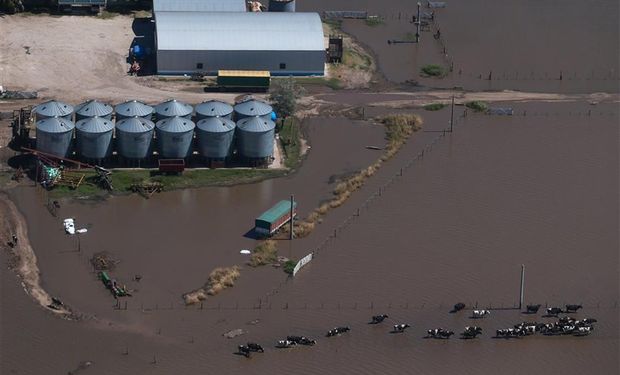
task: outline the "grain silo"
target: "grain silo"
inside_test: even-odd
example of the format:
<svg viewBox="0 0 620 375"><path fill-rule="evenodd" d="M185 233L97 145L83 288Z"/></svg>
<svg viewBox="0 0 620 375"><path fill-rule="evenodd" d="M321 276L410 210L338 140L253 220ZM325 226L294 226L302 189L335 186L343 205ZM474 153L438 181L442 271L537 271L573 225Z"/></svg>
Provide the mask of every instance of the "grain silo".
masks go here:
<svg viewBox="0 0 620 375"><path fill-rule="evenodd" d="M76 141L77 151L80 156L89 160L101 160L110 156L112 149L112 139L114 127L114 123L109 118L95 116L95 117L86 118L78 121L75 125L76 129Z"/></svg>
<svg viewBox="0 0 620 375"><path fill-rule="evenodd" d="M251 163L265 161L273 155L275 131L275 124L273 121L257 116L240 119L237 123L237 149L242 158L249 159Z"/></svg>
<svg viewBox="0 0 620 375"><path fill-rule="evenodd" d="M174 117L176 116L186 118L191 120L193 109L191 105L178 101L176 99L172 99L155 106L155 112L157 120Z"/></svg>
<svg viewBox="0 0 620 375"><path fill-rule="evenodd" d="M295 12L295 0L269 0L269 4L268 9L269 12Z"/></svg>
<svg viewBox="0 0 620 375"><path fill-rule="evenodd" d="M229 157L232 153L234 142L235 123L230 119L222 117L207 117L197 122L196 129L197 147L200 155L210 160L224 160Z"/></svg>
<svg viewBox="0 0 620 375"><path fill-rule="evenodd" d="M113 107L108 104L100 102L96 100L91 100L80 104L75 108L76 122L80 120L97 116L97 117L104 118L111 121L113 111Z"/></svg>
<svg viewBox="0 0 620 375"><path fill-rule="evenodd" d="M266 120L271 120L271 114L273 110L271 106L264 102L252 99L238 103L234 106L235 116L237 121L247 117L253 117L258 116L263 118Z"/></svg>
<svg viewBox="0 0 620 375"><path fill-rule="evenodd" d="M72 106L63 102L52 100L45 102L40 104L34 107L33 111L36 120L40 120L46 118L52 118L57 117L72 120L73 110L74 110Z"/></svg>
<svg viewBox="0 0 620 375"><path fill-rule="evenodd" d="M219 101L214 100L206 101L195 106L196 112L196 117L197 121L205 118L212 117L218 117L231 119L232 117L233 107L227 103Z"/></svg>
<svg viewBox="0 0 620 375"><path fill-rule="evenodd" d="M117 105L115 108L116 116L116 121L127 118L132 118L136 116L145 118L150 120L154 110L152 107L142 102L136 100L132 100Z"/></svg>
<svg viewBox="0 0 620 375"><path fill-rule="evenodd" d="M158 151L161 158L185 158L191 153L191 149L193 138L193 132L196 125L190 120L179 116L168 118L158 121L156 125Z"/></svg>
<svg viewBox="0 0 620 375"><path fill-rule="evenodd" d="M127 159L144 159L151 155L151 145L155 126L153 122L147 119L137 116L116 121L116 130L117 150L118 154Z"/></svg>
<svg viewBox="0 0 620 375"><path fill-rule="evenodd" d="M61 117L55 116L57 117L44 118L36 122L36 149L40 151L62 157L68 156L70 152L73 133L75 126L71 120Z"/></svg>

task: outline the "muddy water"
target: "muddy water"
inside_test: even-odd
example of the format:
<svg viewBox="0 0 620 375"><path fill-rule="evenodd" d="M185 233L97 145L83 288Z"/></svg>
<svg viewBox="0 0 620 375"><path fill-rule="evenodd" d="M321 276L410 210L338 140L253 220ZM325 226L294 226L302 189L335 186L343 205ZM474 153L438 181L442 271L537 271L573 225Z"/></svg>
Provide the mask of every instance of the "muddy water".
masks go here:
<svg viewBox="0 0 620 375"><path fill-rule="evenodd" d="M422 32L420 45L408 44L388 45L390 39L405 39L416 33L410 21L415 11L415 2L399 0L388 0L380 2L354 1L329 1L317 0L300 3L299 8L306 11L325 10L367 10L369 14L382 16L386 23L372 28L360 20L344 20L343 29L371 48L378 57L379 68L388 80L395 82L418 81L424 86L447 87L461 86L470 89L512 89L548 92L567 92L618 91L620 68L617 57L620 53L618 2L613 0L602 0L591 2L575 1L515 1L505 0L490 2L481 0L448 2L447 8L436 10L436 20L444 41L443 46L432 37L434 30ZM419 78L418 71L421 66L431 63L438 63L448 67L450 61L454 61L454 73L442 80ZM449 59L442 57L444 45ZM563 79L559 81L560 71ZM491 80L487 80L491 71Z"/></svg>
<svg viewBox="0 0 620 375"><path fill-rule="evenodd" d="M515 104L519 117L470 116L459 120L455 133L435 143L431 151L424 147L439 133L420 133L359 192L340 209L328 216L311 237L280 247L296 257L318 246L340 223L423 149L427 150L423 160L413 163L339 235L295 280L286 281L278 270L266 268L245 272L236 287L209 301L203 311L167 305L189 286L205 281L203 270L212 268L210 262L238 262L237 249L253 242L240 236L249 224L239 224L256 210L245 207L261 197L288 193L294 185L301 202L317 202L329 195L328 178L372 159L360 145L381 140L371 127L363 141L340 137L337 143L346 149L329 168L319 149L334 158L333 148L319 146L326 141L320 127L333 124L314 123L314 146L304 168L295 176L258 185L163 194L148 202L135 197L117 198L99 206L66 205L61 209L93 225L82 243L85 255L59 252L75 244L64 239L55 221L24 191L16 197L28 221L47 287L83 311L99 316L78 324L54 319L32 305L9 272L2 272L2 373L65 373L87 359L94 362L88 373L250 373L454 373L500 372L505 373L617 373L618 331L618 112L615 105L566 104ZM486 329L484 337L472 343L455 340L437 342L420 339L426 329L442 326L456 331L473 322L464 314L447 315L448 306L458 301L508 307L517 301L519 264L526 264L526 301L554 305L575 302L586 306L577 316L599 318L596 332L588 338L536 337L512 341L490 339L490 332L526 319L514 310L494 310L490 318L475 323ZM113 311L111 298L102 291L85 264L86 253L102 248L123 253L118 272L120 278L138 272L145 276L127 311ZM297 333L320 338L318 346L288 351L271 350L248 360L230 354L238 343L252 339L267 345L282 335ZM388 335L388 326L370 327L365 323L370 315L387 312L395 322L410 322L415 326L405 335ZM320 337L327 328L346 323L353 329L350 335L327 340ZM426 130L443 129L447 110L426 114ZM224 339L220 334L239 326L250 333L235 340ZM147 230L154 239L138 241L137 229ZM174 227L176 241L157 233ZM208 233L214 217L225 223ZM228 216L222 207L234 205L236 214Z"/></svg>

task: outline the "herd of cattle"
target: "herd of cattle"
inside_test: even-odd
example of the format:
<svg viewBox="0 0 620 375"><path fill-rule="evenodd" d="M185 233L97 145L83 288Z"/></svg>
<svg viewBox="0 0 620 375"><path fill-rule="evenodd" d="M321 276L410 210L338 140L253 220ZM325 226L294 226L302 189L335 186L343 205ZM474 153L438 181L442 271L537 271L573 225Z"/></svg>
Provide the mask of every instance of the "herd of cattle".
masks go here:
<svg viewBox="0 0 620 375"><path fill-rule="evenodd" d="M576 319L569 316L558 317L561 313L575 313L583 307L579 305L565 305L565 309L558 307L548 307L543 318L558 318L557 322L549 323L525 322L517 324L510 328L497 329L494 338L520 338L538 333L549 336L557 335L587 336L594 330L594 324L598 321L592 318ZM301 336L287 336L287 338L276 342L275 347L280 349L294 347L299 345L306 346L312 346L316 344L316 340ZM262 346L256 343L249 342L244 345L239 345L236 354L242 355L249 358L252 352L260 353L264 352ZM434 339L449 339L455 332L441 328L429 329L425 338ZM482 328L477 326L466 326L460 335L461 339L474 339L482 334ZM326 337L338 336L350 331L350 327L346 326L332 328L326 333ZM471 319L483 319L492 313L488 310L477 310L472 310ZM390 333L403 333L412 325L405 323L394 324ZM384 314L372 316L370 323L374 325L383 323L389 316ZM537 314L542 305L527 305L524 314ZM457 313L465 308L465 304L458 302L450 312Z"/></svg>

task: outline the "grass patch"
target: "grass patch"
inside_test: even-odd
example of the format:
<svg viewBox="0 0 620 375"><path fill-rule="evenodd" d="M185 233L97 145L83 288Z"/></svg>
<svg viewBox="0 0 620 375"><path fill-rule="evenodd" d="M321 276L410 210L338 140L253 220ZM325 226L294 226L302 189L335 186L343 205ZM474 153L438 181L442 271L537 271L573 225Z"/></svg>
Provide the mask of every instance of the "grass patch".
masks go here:
<svg viewBox="0 0 620 375"><path fill-rule="evenodd" d="M107 10L102 10L96 17L100 19L110 19L114 18L119 15L119 13L113 12L111 12Z"/></svg>
<svg viewBox="0 0 620 375"><path fill-rule="evenodd" d="M203 287L183 295L183 298L186 305L190 305L198 303L206 299L208 295L212 296L217 294L229 287L233 287L235 282L240 276L240 268L236 265L231 267L222 267L214 269L210 274L207 282Z"/></svg>
<svg viewBox="0 0 620 375"><path fill-rule="evenodd" d="M346 49L343 54L343 63L347 66L353 69L366 70L370 70L372 62L368 55L364 55L355 50L351 49Z"/></svg>
<svg viewBox="0 0 620 375"><path fill-rule="evenodd" d="M411 32L407 32L404 36L403 39L407 41L415 41L416 39L415 33Z"/></svg>
<svg viewBox="0 0 620 375"><path fill-rule="evenodd" d="M301 130L299 122L296 118L290 117L285 120L280 129L279 134L279 138L286 157L284 163L287 168L294 169L299 166L301 159Z"/></svg>
<svg viewBox="0 0 620 375"><path fill-rule="evenodd" d="M163 189L167 191L188 188L193 188L209 186L226 186L250 183L281 176L287 172L280 169L264 169L237 168L233 169L202 169L186 170L182 175L161 175L155 170L112 170L112 182L115 194L121 194L131 192L131 185L139 183L158 182L163 185ZM95 183L96 172L86 170L85 175L85 180L76 190L65 186L57 186L50 192L50 196L55 198L66 197L94 197L108 194Z"/></svg>
<svg viewBox="0 0 620 375"><path fill-rule="evenodd" d="M470 101L465 104L467 108L469 108L477 112L483 112L487 110L488 106L486 102L480 101Z"/></svg>
<svg viewBox="0 0 620 375"><path fill-rule="evenodd" d="M441 66L436 64L428 64L424 66L420 69L421 76L422 75L428 77L443 77L446 73L445 69Z"/></svg>
<svg viewBox="0 0 620 375"><path fill-rule="evenodd" d="M442 109L447 106L445 105L447 104L439 103L432 103L424 106L423 108L428 111L437 111Z"/></svg>
<svg viewBox="0 0 620 375"><path fill-rule="evenodd" d="M365 24L370 27L375 27L381 25L383 25L385 22L381 17L377 16L368 16L365 21Z"/></svg>
<svg viewBox="0 0 620 375"><path fill-rule="evenodd" d="M287 260L283 265L283 271L288 274L292 275L295 267L297 263L297 261L291 260Z"/></svg>
<svg viewBox="0 0 620 375"><path fill-rule="evenodd" d="M267 240L261 242L255 247L251 256L248 264L253 267L265 265L273 263L277 261L277 246L275 240Z"/></svg>
<svg viewBox="0 0 620 375"><path fill-rule="evenodd" d="M133 13L135 19L147 18L151 18L152 16L152 12L147 10L138 10Z"/></svg>

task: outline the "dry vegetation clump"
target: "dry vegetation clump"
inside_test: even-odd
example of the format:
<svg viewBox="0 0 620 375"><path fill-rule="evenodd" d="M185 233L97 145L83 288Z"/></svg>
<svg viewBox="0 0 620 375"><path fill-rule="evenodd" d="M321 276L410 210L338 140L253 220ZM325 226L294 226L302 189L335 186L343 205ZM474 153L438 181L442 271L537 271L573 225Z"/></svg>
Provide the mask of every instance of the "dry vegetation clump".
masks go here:
<svg viewBox="0 0 620 375"><path fill-rule="evenodd" d="M183 298L186 305L196 304L206 299L208 295L215 295L227 288L234 286L235 281L240 277L240 267L236 266L230 267L220 267L213 270L210 274L207 283L203 287L183 295Z"/></svg>
<svg viewBox="0 0 620 375"><path fill-rule="evenodd" d="M268 264L273 263L277 261L277 246L275 240L267 240L259 243L254 249L249 261L249 266L255 267Z"/></svg>

